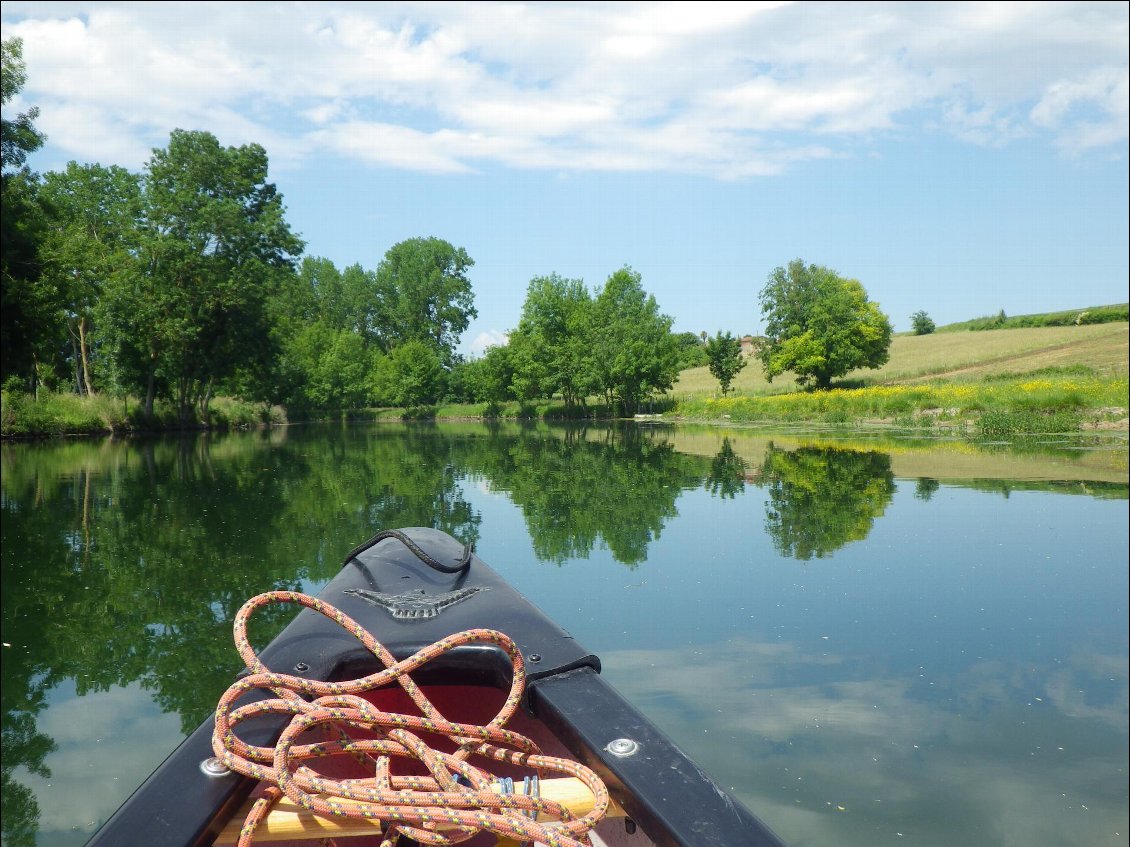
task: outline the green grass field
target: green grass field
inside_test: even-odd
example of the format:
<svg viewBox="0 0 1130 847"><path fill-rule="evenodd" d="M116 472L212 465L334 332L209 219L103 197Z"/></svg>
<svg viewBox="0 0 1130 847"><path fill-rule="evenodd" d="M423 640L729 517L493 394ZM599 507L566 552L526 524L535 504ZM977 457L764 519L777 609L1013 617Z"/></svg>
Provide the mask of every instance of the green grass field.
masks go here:
<svg viewBox="0 0 1130 847"><path fill-rule="evenodd" d="M854 371L839 381L852 387L913 383L934 380L979 380L1000 374L1024 374L1051 368L1087 367L1100 376L1127 377L1130 324L1123 322L1080 326L1027 328L896 336L892 341L889 362L880 369ZM796 383L786 374L770 384L765 380L758 360L752 358L734 381L732 395L763 395L796 391ZM682 372L671 393L674 399L720 396L718 383L705 366Z"/></svg>
<svg viewBox="0 0 1130 847"><path fill-rule="evenodd" d="M766 383L758 359L751 359L735 381L734 391L722 398L717 381L705 367L684 371L672 393L671 417L693 420L720 420L734 423L797 422L891 424L903 428L928 429L942 427L983 437L1005 438L1088 429L1127 429L1128 344L1130 324L1125 322L1094 325L1010 329L895 337L889 362L880 369L849 373L828 391L802 391L789 379Z"/></svg>

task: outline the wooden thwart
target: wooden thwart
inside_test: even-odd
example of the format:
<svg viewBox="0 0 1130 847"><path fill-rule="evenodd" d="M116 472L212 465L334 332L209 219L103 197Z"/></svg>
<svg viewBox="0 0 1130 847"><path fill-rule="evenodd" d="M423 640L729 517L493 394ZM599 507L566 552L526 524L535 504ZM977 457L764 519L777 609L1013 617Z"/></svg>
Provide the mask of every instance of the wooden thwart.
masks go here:
<svg viewBox="0 0 1130 847"><path fill-rule="evenodd" d="M256 835L264 840L283 841L316 838L361 836L379 834L383 828L382 822L370 819L320 816L296 805L287 798L282 798L274 807L266 819L256 830ZM594 797L585 784L578 778L567 777L540 780L540 797L564 805L576 816L583 816L593 809ZM236 844L244 821L254 801L250 799L232 818L214 842L217 847ZM610 801L607 817L625 816L623 809L614 801ZM515 783L515 793L522 793L522 784ZM338 800L344 805L349 805L352 801ZM496 783L494 791L501 791Z"/></svg>

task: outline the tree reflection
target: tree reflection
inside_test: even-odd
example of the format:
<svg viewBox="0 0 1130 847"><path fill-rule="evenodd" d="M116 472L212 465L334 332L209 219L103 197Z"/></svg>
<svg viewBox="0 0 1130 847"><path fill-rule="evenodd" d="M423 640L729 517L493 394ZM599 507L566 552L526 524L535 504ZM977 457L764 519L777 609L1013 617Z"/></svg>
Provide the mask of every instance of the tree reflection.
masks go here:
<svg viewBox="0 0 1130 847"><path fill-rule="evenodd" d="M826 447L802 447L794 451L783 450L770 445L763 461L760 477L769 494L766 510L766 529L776 548L782 555L803 560L828 556L849 542L865 539L870 532L874 519L883 514L895 491L890 455L880 452L844 450Z"/></svg>
<svg viewBox="0 0 1130 847"><path fill-rule="evenodd" d="M745 465L743 460L734 450L729 438L724 437L722 447L718 453L711 461L708 475L705 484L706 489L710 491L712 495L732 499L744 491L745 479Z"/></svg>
<svg viewBox="0 0 1130 847"><path fill-rule="evenodd" d="M921 477L917 479L914 494L915 498L928 502L940 487L940 482L936 479L928 477Z"/></svg>
<svg viewBox="0 0 1130 847"><path fill-rule="evenodd" d="M617 561L633 567L646 559L649 543L659 536L665 523L677 514L676 500L682 490L700 487L704 474L704 460L677 453L669 444L652 442L634 426L594 429L570 428L554 431L531 429L467 458L468 465L489 478L494 490L506 490L515 504L521 507L537 558L560 564L573 557L588 557L598 542L605 544Z"/></svg>
<svg viewBox="0 0 1130 847"><path fill-rule="evenodd" d="M365 437L361 445L344 443L356 434L292 436L281 446L252 435L145 441L139 444L81 443L63 449L25 445L4 452L2 527L3 640L7 643L3 664L3 844L34 843L39 811L33 795L12 777L18 766L47 777L44 762L55 743L35 729L50 690L71 679L79 696L139 682L165 711L178 714L186 734L207 718L240 664L231 642L231 619L247 598L261 592L328 580L339 569L342 555L378 528L409 525L438 527L472 544L477 538L479 518L463 495L442 440ZM255 616L253 639L262 645L294 615L294 609L273 605Z"/></svg>

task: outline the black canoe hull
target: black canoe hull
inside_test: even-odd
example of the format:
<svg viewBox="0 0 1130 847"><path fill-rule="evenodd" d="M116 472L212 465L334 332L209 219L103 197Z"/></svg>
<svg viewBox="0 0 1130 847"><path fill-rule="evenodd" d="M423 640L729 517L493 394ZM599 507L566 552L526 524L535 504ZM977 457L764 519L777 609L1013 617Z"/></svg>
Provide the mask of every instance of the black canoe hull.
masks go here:
<svg viewBox="0 0 1130 847"><path fill-rule="evenodd" d="M477 556L471 555L469 567L457 573L445 573L427 565L401 541L390 536L355 554L318 596L363 625L400 660L443 637L464 629L489 628L507 633L522 651L528 673L527 707L581 762L602 776L612 795L653 844L675 847L784 847L767 827L705 775L682 751L601 677L599 660L510 586ZM184 741L88 842L88 847L149 847L207 847L255 786L253 781L234 774L211 776L200 765L212 757L212 720L207 721ZM305 608L260 655L267 668L323 680L351 678L377 670L374 657L349 634L319 613ZM489 685L504 689L510 685L510 661L498 648L465 645L412 675L418 682ZM467 554L463 546L444 533L423 527L401 531L431 558L457 567ZM283 723L261 721L240 735L253 744L272 745ZM639 748L630 756L618 756L604 749L617 739L631 739Z"/></svg>

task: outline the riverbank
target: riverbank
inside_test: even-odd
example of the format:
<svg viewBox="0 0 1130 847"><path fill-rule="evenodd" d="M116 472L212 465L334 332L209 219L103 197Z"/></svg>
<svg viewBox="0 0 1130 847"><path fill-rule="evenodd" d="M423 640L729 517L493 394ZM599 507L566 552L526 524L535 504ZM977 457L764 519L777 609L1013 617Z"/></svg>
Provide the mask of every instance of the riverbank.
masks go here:
<svg viewBox="0 0 1130 847"><path fill-rule="evenodd" d="M1003 374L979 380L924 382L752 395L661 397L645 408L650 420L739 424L799 423L872 426L940 431L959 437L990 438L1085 431L1128 430L1128 384L1126 376L1102 376L1080 364L1015 375ZM219 397L211 405L209 421L181 422L171 410L159 406L154 420L143 419L136 401L62 394L36 398L4 392L1 415L3 438L96 434L119 434L190 429L245 429L299 422L288 419L284 409ZM573 409L551 402L506 404L458 404L412 409L367 409L317 414L300 420L402 421L407 420L609 420L617 416L600 404Z"/></svg>
<svg viewBox="0 0 1130 847"><path fill-rule="evenodd" d="M852 373L830 391L803 391L786 374L769 384L753 360L735 378L733 392L723 397L707 367L685 369L669 393L648 401L638 411L655 420L733 424L780 424L859 425L935 431L976 438L994 438L1063 432L1127 429L1127 374L1130 369L1130 323L1095 324L895 336L888 363L878 370ZM0 411L0 434L4 439L209 429L248 429L319 420L390 421L421 420L610 420L623 413L599 403L573 408L555 400L425 406L412 409L374 408L298 413L275 406L221 397L210 402L208 419L181 420L173 406L158 402L151 418L144 417L136 398L80 397L71 393L43 394L38 398L5 390Z"/></svg>

